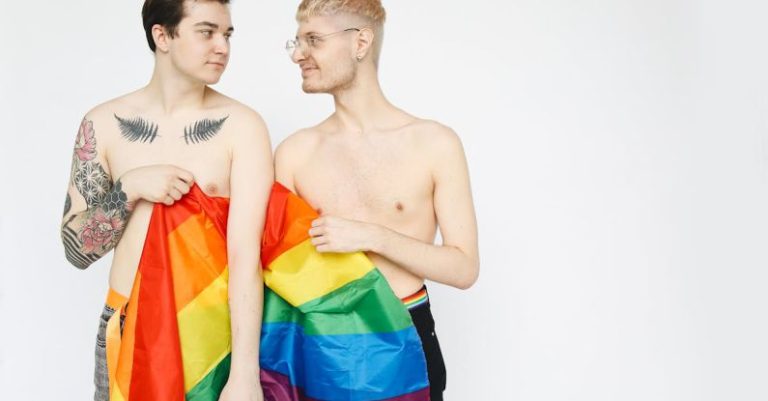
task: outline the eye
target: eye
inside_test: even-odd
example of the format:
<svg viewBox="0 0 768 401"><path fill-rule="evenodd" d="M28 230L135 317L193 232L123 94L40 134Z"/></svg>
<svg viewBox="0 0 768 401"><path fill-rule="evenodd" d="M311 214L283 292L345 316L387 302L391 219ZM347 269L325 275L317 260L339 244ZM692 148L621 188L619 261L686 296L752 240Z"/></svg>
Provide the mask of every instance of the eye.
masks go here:
<svg viewBox="0 0 768 401"><path fill-rule="evenodd" d="M317 44L321 39L317 36L312 35L312 36L307 37L307 43L312 47L316 46Z"/></svg>
<svg viewBox="0 0 768 401"><path fill-rule="evenodd" d="M212 30L203 30L199 32L206 38L210 38L212 36L213 32Z"/></svg>
<svg viewBox="0 0 768 401"><path fill-rule="evenodd" d="M231 39L232 35L232 33L225 33L224 36L227 41L229 41Z"/></svg>

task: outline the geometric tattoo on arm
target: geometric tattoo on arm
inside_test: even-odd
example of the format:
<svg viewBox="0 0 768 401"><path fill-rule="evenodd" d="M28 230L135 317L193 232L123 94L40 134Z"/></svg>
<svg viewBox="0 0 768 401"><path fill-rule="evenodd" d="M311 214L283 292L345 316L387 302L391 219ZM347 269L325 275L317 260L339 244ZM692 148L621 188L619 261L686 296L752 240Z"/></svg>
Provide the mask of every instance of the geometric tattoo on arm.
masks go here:
<svg viewBox="0 0 768 401"><path fill-rule="evenodd" d="M97 205L101 199L105 196L110 187L110 178L99 162L85 162L80 165L75 172L73 179L75 185L78 191L85 199L86 203L89 207Z"/></svg>
<svg viewBox="0 0 768 401"><path fill-rule="evenodd" d="M122 136L131 142L136 142L136 141L152 143L158 135L158 125L147 121L140 117L136 117L132 119L123 119L115 114L114 116L117 121Z"/></svg>
<svg viewBox="0 0 768 401"><path fill-rule="evenodd" d="M77 233L68 225L77 215L73 215L62 227L61 237L64 245L65 253L67 260L75 266L81 269L85 269L100 258L102 255L94 254L87 254L80 251L82 245Z"/></svg>
<svg viewBox="0 0 768 401"><path fill-rule="evenodd" d="M84 269L116 246L121 237L132 208L128 202L120 180L112 184L111 179L96 158L96 142L92 122L84 119L80 128L73 158L73 184L86 201L86 210L71 216L62 227L61 235L67 258L76 267ZM68 195L65 205L65 216L71 207L71 199Z"/></svg>
<svg viewBox="0 0 768 401"><path fill-rule="evenodd" d="M65 201L65 205L64 209L63 216L66 216L69 212L71 209L71 197L68 192Z"/></svg>
<svg viewBox="0 0 768 401"><path fill-rule="evenodd" d="M228 116L222 118L217 120L205 119L200 120L192 124L184 129L184 139L187 144L193 143L194 144L211 139L218 133L226 120L227 120Z"/></svg>

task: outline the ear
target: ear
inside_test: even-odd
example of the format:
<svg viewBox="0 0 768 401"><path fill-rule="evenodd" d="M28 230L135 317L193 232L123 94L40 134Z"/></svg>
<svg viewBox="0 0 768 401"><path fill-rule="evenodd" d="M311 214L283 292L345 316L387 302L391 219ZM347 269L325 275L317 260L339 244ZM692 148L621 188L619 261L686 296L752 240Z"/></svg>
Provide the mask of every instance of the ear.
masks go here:
<svg viewBox="0 0 768 401"><path fill-rule="evenodd" d="M169 48L169 44L170 36L166 30L163 26L159 24L155 24L152 28L152 35L155 43L156 49L164 53L168 52Z"/></svg>
<svg viewBox="0 0 768 401"><path fill-rule="evenodd" d="M358 34L356 54L355 55L358 61L362 61L373 49L373 43L375 36L373 30L370 28L362 28Z"/></svg>

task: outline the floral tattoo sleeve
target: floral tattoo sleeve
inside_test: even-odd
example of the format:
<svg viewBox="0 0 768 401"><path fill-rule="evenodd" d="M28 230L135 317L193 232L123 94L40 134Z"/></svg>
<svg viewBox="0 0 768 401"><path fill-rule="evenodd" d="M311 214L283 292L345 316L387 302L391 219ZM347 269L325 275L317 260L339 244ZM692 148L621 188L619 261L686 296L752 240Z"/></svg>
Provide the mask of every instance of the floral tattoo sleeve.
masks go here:
<svg viewBox="0 0 768 401"><path fill-rule="evenodd" d="M70 193L65 201L64 222L61 233L67 259L78 268L84 269L115 247L121 237L132 208L128 201L119 180L113 184L111 177L103 168L97 157L96 140L92 121L83 119L77 137L73 157L71 177L71 184L84 199L86 204L85 210L69 215L72 206Z"/></svg>

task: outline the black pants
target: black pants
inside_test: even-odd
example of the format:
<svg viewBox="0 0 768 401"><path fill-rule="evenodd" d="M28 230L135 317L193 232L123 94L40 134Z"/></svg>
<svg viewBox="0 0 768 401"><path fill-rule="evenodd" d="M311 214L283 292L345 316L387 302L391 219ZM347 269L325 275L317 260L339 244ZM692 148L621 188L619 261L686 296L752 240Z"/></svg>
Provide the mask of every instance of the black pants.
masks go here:
<svg viewBox="0 0 768 401"><path fill-rule="evenodd" d="M443 393L446 387L446 370L443 358L435 331L435 325L430 306L429 301L409 309L414 324L421 339L425 355L429 381L430 385L430 395L431 401L443 401Z"/></svg>

